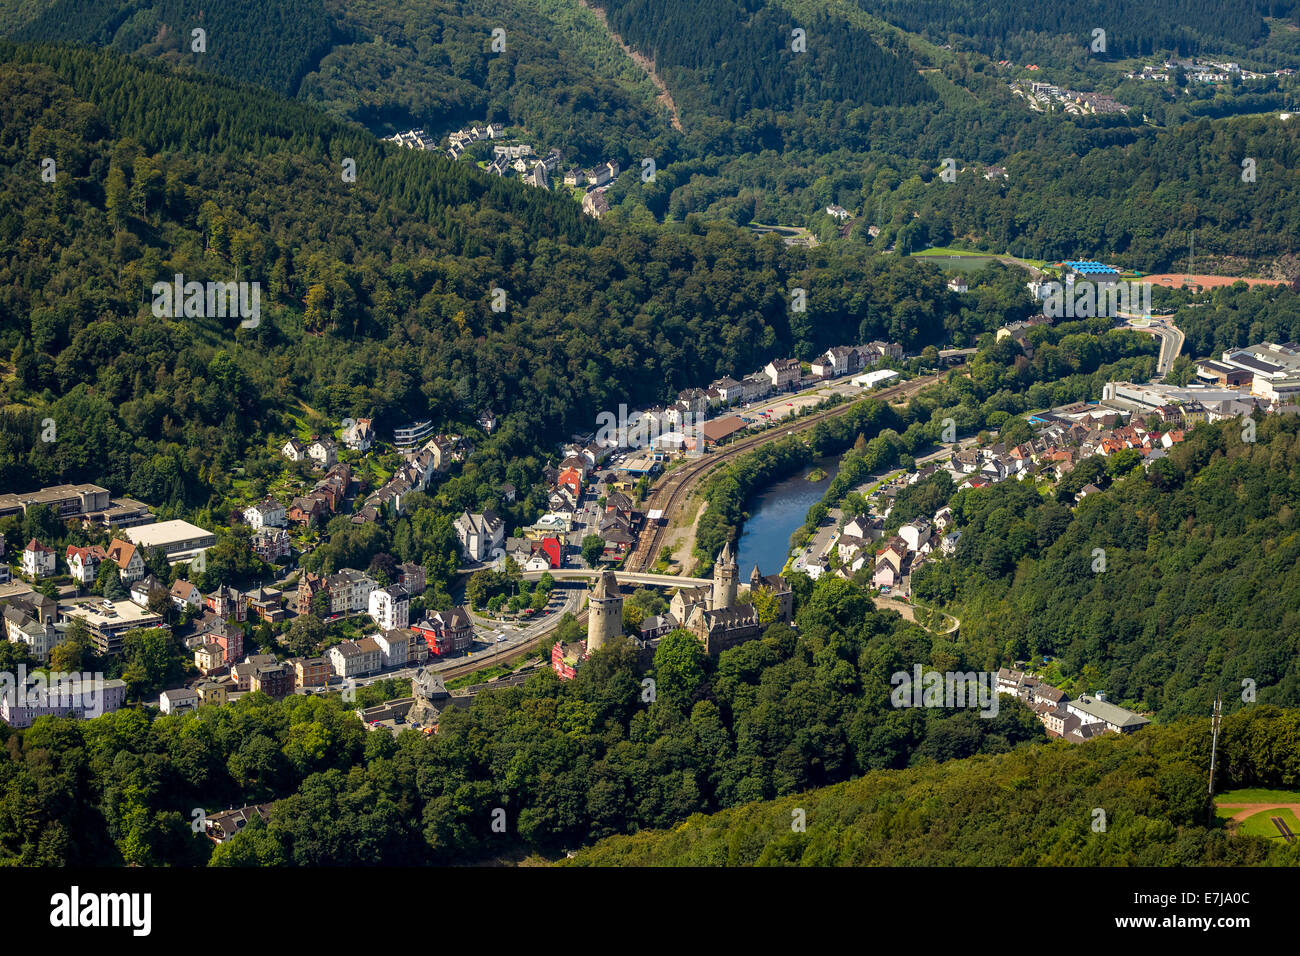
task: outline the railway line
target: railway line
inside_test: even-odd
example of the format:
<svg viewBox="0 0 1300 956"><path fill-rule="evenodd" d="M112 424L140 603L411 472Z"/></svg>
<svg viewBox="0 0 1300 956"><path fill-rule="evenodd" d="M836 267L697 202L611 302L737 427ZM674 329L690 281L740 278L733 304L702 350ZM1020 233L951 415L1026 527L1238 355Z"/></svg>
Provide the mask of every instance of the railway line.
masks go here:
<svg viewBox="0 0 1300 956"><path fill-rule="evenodd" d="M482 655L478 658L438 672L439 676L447 681L526 656L535 649L538 645L558 624L563 615L558 612L552 625L526 640L512 646L507 650L495 655ZM578 621L585 625L588 613L585 609L574 616Z"/></svg>
<svg viewBox="0 0 1300 956"><path fill-rule="evenodd" d="M662 518L654 527L645 529L624 566L628 571L642 572L648 569L656 558L672 517L683 506L701 477L716 466L789 434L804 432L827 420L847 413L857 402L848 401L829 409L799 419L783 430L779 426L725 446L716 452L691 461L667 473L656 485L644 505L645 511L662 510ZM944 371L874 392L868 397L888 401L912 395L947 375Z"/></svg>

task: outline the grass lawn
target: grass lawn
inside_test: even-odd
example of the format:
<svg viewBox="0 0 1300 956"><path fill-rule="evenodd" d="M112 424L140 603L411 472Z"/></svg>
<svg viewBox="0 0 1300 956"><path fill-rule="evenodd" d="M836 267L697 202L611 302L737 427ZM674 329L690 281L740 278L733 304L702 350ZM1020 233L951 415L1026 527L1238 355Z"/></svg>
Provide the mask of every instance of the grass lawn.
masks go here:
<svg viewBox="0 0 1300 956"><path fill-rule="evenodd" d="M1262 803L1271 802L1300 804L1300 790L1273 789L1267 788L1245 788L1222 792L1215 795L1215 803Z"/></svg>
<svg viewBox="0 0 1300 956"><path fill-rule="evenodd" d="M968 250L946 247L932 247L918 252L912 253L912 257L935 256L939 256L943 255L952 256L963 256L983 258L990 258L992 254L983 252L976 252Z"/></svg>
<svg viewBox="0 0 1300 956"><path fill-rule="evenodd" d="M1294 835L1300 835L1300 821L1293 812L1287 809L1275 809L1258 812L1240 823L1236 830L1237 835L1262 837L1282 841L1282 835L1271 819L1276 817L1282 819ZM1217 811L1218 818L1226 821L1232 812L1227 808L1222 808Z"/></svg>

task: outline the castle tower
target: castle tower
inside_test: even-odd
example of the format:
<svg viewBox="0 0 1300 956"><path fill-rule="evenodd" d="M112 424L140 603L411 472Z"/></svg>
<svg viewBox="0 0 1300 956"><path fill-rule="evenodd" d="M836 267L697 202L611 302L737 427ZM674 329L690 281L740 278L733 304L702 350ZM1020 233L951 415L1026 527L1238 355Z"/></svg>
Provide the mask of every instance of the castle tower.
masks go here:
<svg viewBox="0 0 1300 956"><path fill-rule="evenodd" d="M737 561L732 549L730 541L727 541L715 564L713 579L713 592L711 609L715 610L733 607L736 603L739 571Z"/></svg>
<svg viewBox="0 0 1300 956"><path fill-rule="evenodd" d="M623 632L622 616L623 598L618 586L616 575L611 571L604 571L599 576L589 598L588 607L588 629L587 652L592 653L602 647L607 640Z"/></svg>
<svg viewBox="0 0 1300 956"><path fill-rule="evenodd" d="M751 592L755 591L763 586L763 578L756 563L752 570L750 578L750 588Z"/></svg>

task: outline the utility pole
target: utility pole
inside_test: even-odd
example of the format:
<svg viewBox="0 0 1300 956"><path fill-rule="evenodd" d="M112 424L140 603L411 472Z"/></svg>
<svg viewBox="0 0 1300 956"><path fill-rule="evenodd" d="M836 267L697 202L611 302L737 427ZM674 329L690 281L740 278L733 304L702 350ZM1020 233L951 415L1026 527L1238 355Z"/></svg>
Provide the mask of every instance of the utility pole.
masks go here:
<svg viewBox="0 0 1300 956"><path fill-rule="evenodd" d="M1209 795L1212 801L1214 790L1214 784L1217 750L1217 740L1221 723L1222 709L1221 697L1217 695L1212 714L1212 747L1209 780ZM1213 808L1211 804L1211 813Z"/></svg>

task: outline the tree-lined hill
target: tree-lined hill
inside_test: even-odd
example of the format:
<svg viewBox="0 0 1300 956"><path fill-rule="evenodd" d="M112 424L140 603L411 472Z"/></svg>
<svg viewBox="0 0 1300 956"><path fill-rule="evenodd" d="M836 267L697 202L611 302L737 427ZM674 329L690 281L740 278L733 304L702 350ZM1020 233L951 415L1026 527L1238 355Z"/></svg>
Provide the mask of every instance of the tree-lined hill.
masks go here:
<svg viewBox="0 0 1300 956"><path fill-rule="evenodd" d="M975 0L933 0L921 4L900 0L854 0L860 6L908 30L942 43L952 37L961 37L995 58L1028 56L1034 63L1067 62L1089 54L1095 27L1106 30L1105 56L1122 59L1168 50L1187 57L1201 53L1240 54L1259 46L1269 34L1265 18L1277 18L1296 27L1297 5L1293 0L1160 0L1137 4L1121 0L1069 0L1048 4L1014 0L993 5Z"/></svg>
<svg viewBox="0 0 1300 956"><path fill-rule="evenodd" d="M498 179L435 155L384 146L363 130L262 90L109 52L2 44L0 48L0 237L7 252L0 261L0 345L14 372L2 381L3 401L18 418L4 436L0 473L6 485L92 480L158 505L203 504L218 477L237 467L265 470L301 401L328 418L373 417L382 431L418 416L463 426L488 406L506 419L484 449L522 458L579 428L592 428L599 409L668 399L682 388L751 369L792 350L805 357L840 341L900 336L910 350L941 339L958 303L936 272L894 260L865 261L847 250L797 250L723 224L654 230L598 224L570 198ZM258 281L263 293L261 326L244 330L235 319L157 318L152 312L151 286L178 273L197 281ZM807 289L808 311L791 312L789 288ZM39 421L57 421L59 441L40 441ZM507 292L505 312L492 309L495 287ZM45 158L55 160L55 182L41 180ZM356 161L355 183L343 178L348 159ZM495 466L483 485L506 478Z"/></svg>
<svg viewBox="0 0 1300 956"><path fill-rule="evenodd" d="M1210 744L1209 720L1186 721L1167 727L1149 727L1130 737L1107 737L1076 745L1063 742L898 771L873 771L851 782L686 820L674 829L612 837L561 862L566 865L593 866L1221 866L1300 864L1300 845L1254 837L1235 837L1207 824L1207 772ZM1219 789L1256 785L1293 787L1300 779L1300 711L1261 707L1225 718L1220 743ZM802 814L803 831L794 829Z"/></svg>

